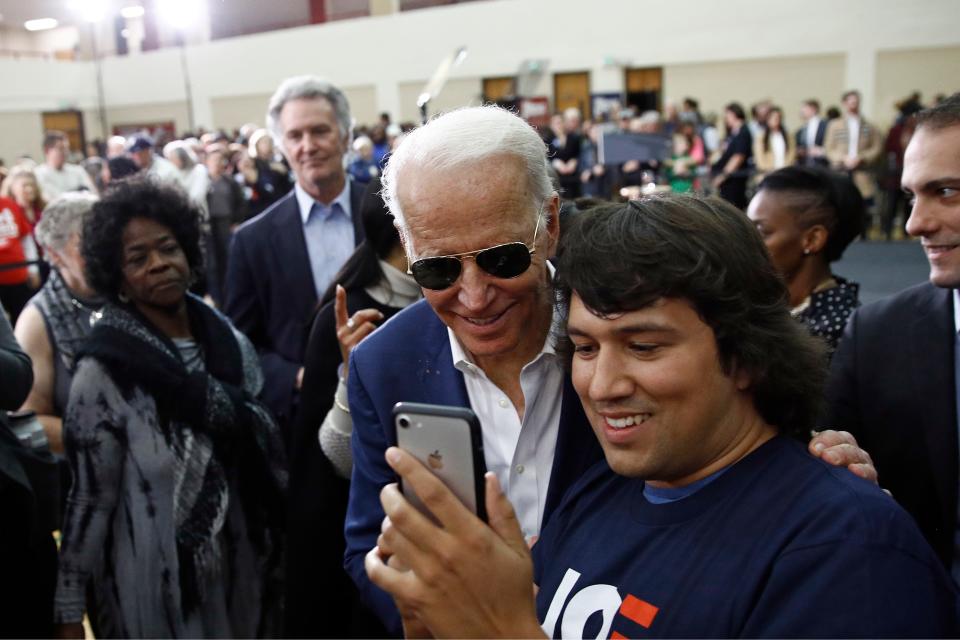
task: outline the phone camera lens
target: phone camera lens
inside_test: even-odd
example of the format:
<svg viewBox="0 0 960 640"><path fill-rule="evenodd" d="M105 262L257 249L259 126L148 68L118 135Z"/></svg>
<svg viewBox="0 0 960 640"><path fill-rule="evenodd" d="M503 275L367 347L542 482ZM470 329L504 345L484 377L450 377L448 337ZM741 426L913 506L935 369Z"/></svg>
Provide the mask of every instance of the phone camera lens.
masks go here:
<svg viewBox="0 0 960 640"><path fill-rule="evenodd" d="M410 419L406 416L403 416L399 417L398 422L399 426L404 429L409 428L410 424Z"/></svg>

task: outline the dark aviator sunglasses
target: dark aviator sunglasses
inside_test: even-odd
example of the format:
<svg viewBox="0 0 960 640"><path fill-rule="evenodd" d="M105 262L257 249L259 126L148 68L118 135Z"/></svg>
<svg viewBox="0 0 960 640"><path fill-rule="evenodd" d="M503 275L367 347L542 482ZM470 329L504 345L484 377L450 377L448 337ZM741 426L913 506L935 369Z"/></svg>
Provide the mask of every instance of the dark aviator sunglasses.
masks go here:
<svg viewBox="0 0 960 640"><path fill-rule="evenodd" d="M462 260L472 258L483 271L497 278L504 279L516 278L525 272L531 265L533 256L536 251L523 242L515 241L478 250L448 255L422 258L414 261L407 271L422 288L434 290L444 290L453 285L462 274ZM531 244L535 247L536 240L542 215L541 207Z"/></svg>

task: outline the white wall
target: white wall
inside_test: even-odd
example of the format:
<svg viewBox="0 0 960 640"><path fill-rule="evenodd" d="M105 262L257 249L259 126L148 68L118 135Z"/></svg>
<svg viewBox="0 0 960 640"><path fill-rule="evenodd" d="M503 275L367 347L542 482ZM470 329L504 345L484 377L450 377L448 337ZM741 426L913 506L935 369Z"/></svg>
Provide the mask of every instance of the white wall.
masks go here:
<svg viewBox="0 0 960 640"><path fill-rule="evenodd" d="M710 82L682 72L719 64L730 73L731 83L721 101L737 96L738 78L753 95L765 88L750 82L748 61L796 60L806 56L830 67L825 77L809 74L797 81L796 95L829 96L841 87L861 89L865 113L883 122L890 119L886 84L878 96L878 79L891 58L899 64L908 58L883 56L886 51L956 48L960 45L960 3L956 0L808 0L797 2L687 0L680 15L656 0L492 0L350 20L190 45L184 49L192 88L194 122L207 127L221 125L213 118L232 97L269 95L284 77L305 73L319 74L344 87L365 87L356 113L358 121L370 121L378 110L391 111L397 119L415 114L414 88L432 75L440 60L462 45L470 48L466 61L456 69L439 102L445 108L469 103L478 93L482 77L514 74L523 59L546 58L550 64L537 93L551 95L553 72L590 69L593 91L620 91L623 87L623 69L603 64L609 57L626 66L664 66L667 96L683 97L671 81L705 91ZM0 82L0 111L42 110L52 104L73 104L92 109L96 99L93 63L66 64L0 61L0 78L23 78L23 82ZM103 62L106 103L112 108L180 104L186 100L179 48L109 59ZM794 94L772 85L768 96L794 114ZM960 76L955 71L943 80L960 88ZM0 135L0 155L10 155ZM367 97L373 86L376 107ZM0 114L0 131L7 126ZM698 95L708 103L714 96Z"/></svg>
<svg viewBox="0 0 960 640"><path fill-rule="evenodd" d="M753 60L713 61L708 62L665 65L663 75L665 97L679 104L684 97L691 96L699 98L701 113L713 112L722 116L724 106L731 101L737 101L747 109L752 104L765 99L771 99L784 110L784 125L793 130L800 121L798 113L802 101L811 98L818 99L825 110L828 105L838 105L845 86L845 56L841 54L781 57Z"/></svg>

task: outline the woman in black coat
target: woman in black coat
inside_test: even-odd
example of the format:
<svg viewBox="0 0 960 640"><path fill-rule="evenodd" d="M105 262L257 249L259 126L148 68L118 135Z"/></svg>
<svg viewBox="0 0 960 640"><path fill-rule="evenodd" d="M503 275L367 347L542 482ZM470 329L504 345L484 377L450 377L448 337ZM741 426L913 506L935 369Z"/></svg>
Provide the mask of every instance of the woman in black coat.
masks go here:
<svg viewBox="0 0 960 640"><path fill-rule="evenodd" d="M386 637L375 616L360 604L355 587L343 568L344 542L343 530L349 492L350 455L349 444L351 426L344 379L349 350L381 323L420 297L420 289L406 271L406 259L393 220L380 196L381 182L375 177L368 186L362 205L361 216L366 238L356 249L321 300L310 334L304 360L305 365L299 413L295 427L289 506L286 617L285 635L289 637Z"/></svg>

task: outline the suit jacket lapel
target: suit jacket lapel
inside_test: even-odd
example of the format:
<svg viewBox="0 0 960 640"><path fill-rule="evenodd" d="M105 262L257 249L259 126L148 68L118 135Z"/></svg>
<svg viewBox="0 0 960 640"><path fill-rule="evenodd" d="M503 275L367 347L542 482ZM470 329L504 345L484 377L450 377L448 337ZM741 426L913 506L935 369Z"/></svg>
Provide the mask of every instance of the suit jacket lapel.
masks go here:
<svg viewBox="0 0 960 640"><path fill-rule="evenodd" d="M302 221L294 190L291 191L274 220L271 237L271 245L277 248L274 254L277 259L276 267L279 271L291 301L295 307L295 313L303 322L307 321L312 312L317 300L315 284L307 250Z"/></svg>
<svg viewBox="0 0 960 640"><path fill-rule="evenodd" d="M423 334L424 343L426 347L425 353L431 354L419 362L416 373L427 402L435 404L459 406L469 408L470 404L462 372L454 367L447 328L431 309L426 309L432 318L426 325Z"/></svg>
<svg viewBox="0 0 960 640"><path fill-rule="evenodd" d="M929 285L929 298L925 304L919 304L910 327L910 341L912 352L914 392L923 408L920 417L922 432L929 454L929 458L937 489L944 524L952 527L956 520L958 493L958 431L954 360L956 337L953 319L952 291Z"/></svg>

